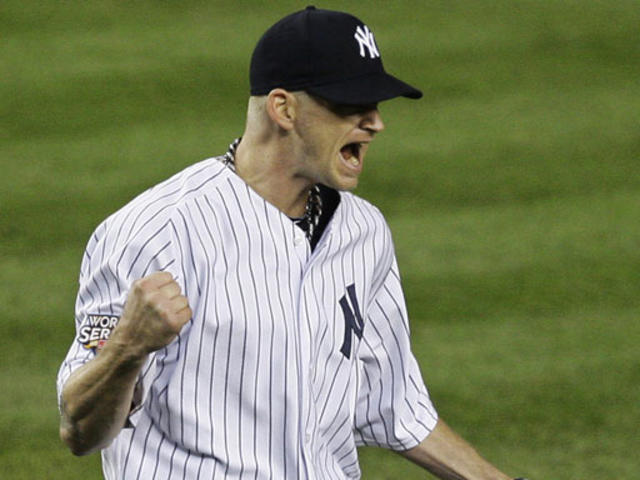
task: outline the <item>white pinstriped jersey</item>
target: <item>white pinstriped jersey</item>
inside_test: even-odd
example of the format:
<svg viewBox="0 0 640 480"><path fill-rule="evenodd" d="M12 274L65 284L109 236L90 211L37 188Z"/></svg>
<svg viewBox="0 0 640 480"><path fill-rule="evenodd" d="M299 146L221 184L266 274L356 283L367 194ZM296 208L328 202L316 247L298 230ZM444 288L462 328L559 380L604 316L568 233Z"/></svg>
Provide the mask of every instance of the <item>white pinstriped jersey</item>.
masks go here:
<svg viewBox="0 0 640 480"><path fill-rule="evenodd" d="M216 157L194 165L144 193L102 223L91 237L82 263L76 309L76 337L58 373L58 393L73 370L93 359L104 330L121 314L131 282L154 271L169 271L177 279L194 315L171 345L151 354L140 376L138 407L132 411L129 424L102 453L106 479L355 479L360 477L356 446L375 445L403 451L416 445L434 428L437 418L410 347L408 321L390 233L379 210L351 193L340 193L340 203L313 252L303 233L289 218L258 195Z"/></svg>

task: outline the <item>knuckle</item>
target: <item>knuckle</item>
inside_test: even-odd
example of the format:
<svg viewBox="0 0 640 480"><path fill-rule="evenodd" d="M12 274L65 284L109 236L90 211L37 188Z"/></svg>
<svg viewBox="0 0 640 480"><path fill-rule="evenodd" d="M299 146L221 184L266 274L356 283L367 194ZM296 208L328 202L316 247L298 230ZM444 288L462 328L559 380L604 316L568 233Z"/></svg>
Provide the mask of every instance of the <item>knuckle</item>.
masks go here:
<svg viewBox="0 0 640 480"><path fill-rule="evenodd" d="M180 311L182 312L190 318L193 314L193 312L188 303L185 300L184 304L181 305Z"/></svg>
<svg viewBox="0 0 640 480"><path fill-rule="evenodd" d="M143 292L143 298L142 298L145 304L154 306L160 303L159 298L160 297L159 292L153 290L151 291L147 291Z"/></svg>
<svg viewBox="0 0 640 480"><path fill-rule="evenodd" d="M166 271L158 271L160 272L156 272L152 275L154 275L156 279L165 282L170 282L174 281L173 278L172 274Z"/></svg>
<svg viewBox="0 0 640 480"><path fill-rule="evenodd" d="M144 289L144 279L138 279L132 283L130 290L133 293L138 295L142 293Z"/></svg>
<svg viewBox="0 0 640 480"><path fill-rule="evenodd" d="M167 332L168 333L172 336L179 333L182 325L176 317L172 317L167 320L167 321L165 325L165 328Z"/></svg>
<svg viewBox="0 0 640 480"><path fill-rule="evenodd" d="M157 304L153 306L153 310L156 315L162 318L167 318L168 316L168 312L165 306L161 304Z"/></svg>

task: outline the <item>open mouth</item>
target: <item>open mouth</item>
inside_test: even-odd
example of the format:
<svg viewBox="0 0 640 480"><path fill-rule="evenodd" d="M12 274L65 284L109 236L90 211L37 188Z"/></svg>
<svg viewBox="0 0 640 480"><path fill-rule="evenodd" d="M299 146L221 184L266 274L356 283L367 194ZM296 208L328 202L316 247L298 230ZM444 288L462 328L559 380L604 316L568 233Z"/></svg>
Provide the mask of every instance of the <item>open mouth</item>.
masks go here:
<svg viewBox="0 0 640 480"><path fill-rule="evenodd" d="M354 142L355 143L350 143L344 146L340 149L340 153L343 159L349 164L355 167L359 166L361 162L362 143Z"/></svg>

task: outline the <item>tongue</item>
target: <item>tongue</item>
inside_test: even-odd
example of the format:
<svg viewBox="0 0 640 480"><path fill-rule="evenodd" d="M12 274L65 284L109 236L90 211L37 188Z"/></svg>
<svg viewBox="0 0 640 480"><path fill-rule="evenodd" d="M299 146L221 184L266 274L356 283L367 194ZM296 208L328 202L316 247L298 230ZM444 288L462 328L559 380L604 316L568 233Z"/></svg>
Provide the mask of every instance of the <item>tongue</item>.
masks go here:
<svg viewBox="0 0 640 480"><path fill-rule="evenodd" d="M345 160L349 160L353 155L353 152L350 144L343 147L342 147L340 151L342 156Z"/></svg>

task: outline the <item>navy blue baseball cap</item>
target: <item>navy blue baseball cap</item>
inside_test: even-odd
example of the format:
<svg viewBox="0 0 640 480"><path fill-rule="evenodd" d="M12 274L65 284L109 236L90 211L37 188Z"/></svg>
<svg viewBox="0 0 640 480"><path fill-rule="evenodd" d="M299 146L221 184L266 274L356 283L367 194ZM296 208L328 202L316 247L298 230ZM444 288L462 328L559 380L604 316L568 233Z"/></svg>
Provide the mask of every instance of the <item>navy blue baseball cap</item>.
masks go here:
<svg viewBox="0 0 640 480"><path fill-rule="evenodd" d="M302 90L334 103L349 105L367 105L400 96L416 99L422 97L422 92L386 72L373 33L361 20L347 13L320 9L310 6L282 19L267 30L258 42L253 53L250 66L251 95L265 95L275 88L282 88L292 91Z"/></svg>

